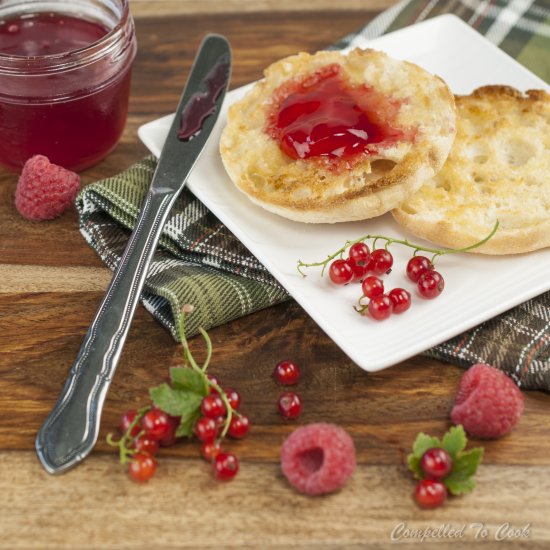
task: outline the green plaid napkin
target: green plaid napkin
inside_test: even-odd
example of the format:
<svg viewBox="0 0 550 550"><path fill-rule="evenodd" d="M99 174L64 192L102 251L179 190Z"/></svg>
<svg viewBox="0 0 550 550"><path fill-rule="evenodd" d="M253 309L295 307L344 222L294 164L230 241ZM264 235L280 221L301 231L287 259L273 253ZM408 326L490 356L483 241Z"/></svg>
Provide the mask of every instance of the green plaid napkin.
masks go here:
<svg viewBox="0 0 550 550"><path fill-rule="evenodd" d="M178 326L181 307L186 304L194 304L196 311L186 323L186 331L189 336L197 334L199 326L208 329L252 312L288 299L288 294L247 249L188 190L184 189L177 201L163 230L159 246L153 258L141 298L144 305L171 333L179 341ZM122 254L141 205L147 193L156 165L156 158L149 156L120 174L87 186L77 197L81 233L111 269L115 268Z"/></svg>
<svg viewBox="0 0 550 550"><path fill-rule="evenodd" d="M145 307L178 339L177 328L182 304L193 303L198 310L189 319L189 334L194 335L200 325L207 329L288 299L288 294L247 249L189 191L184 190L177 202L164 229L160 247L154 257L142 296ZM339 48L351 45L358 39L369 39L443 13L454 13L544 79L550 80L550 11L547 1L460 1L408 0L399 3L383 13L358 32L346 37L333 47ZM550 291L430 350L425 354L456 364L468 366L475 362L486 362L497 365L525 389L550 389ZM149 186L157 162L151 155L120 174L86 187L77 198L81 233L111 269L117 265Z"/></svg>

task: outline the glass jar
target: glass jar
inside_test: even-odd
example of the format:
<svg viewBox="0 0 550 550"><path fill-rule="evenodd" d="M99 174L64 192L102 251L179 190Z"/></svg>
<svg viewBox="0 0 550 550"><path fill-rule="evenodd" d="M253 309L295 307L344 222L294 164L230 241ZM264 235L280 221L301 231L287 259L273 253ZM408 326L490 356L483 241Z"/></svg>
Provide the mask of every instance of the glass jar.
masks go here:
<svg viewBox="0 0 550 550"><path fill-rule="evenodd" d="M100 161L116 146L126 122L131 78L131 68L136 52L136 41L133 21L129 12L128 0L0 0L0 165L19 171L27 159L36 154L45 155L54 163L76 171L82 170Z"/></svg>

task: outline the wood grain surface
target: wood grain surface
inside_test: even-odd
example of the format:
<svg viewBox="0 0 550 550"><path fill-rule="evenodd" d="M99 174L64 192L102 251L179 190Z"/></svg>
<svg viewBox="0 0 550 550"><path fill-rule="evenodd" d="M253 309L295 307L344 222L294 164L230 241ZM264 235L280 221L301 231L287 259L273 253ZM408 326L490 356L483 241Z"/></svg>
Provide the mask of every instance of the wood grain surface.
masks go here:
<svg viewBox="0 0 550 550"><path fill-rule="evenodd" d="M485 547L546 548L550 545L550 482L549 395L538 392L526 393L526 411L517 429L509 437L483 444L487 453L478 475L478 489L469 496L453 499L443 508L430 512L419 510L411 500L413 485L403 462L418 431L441 435L449 426L448 414L462 369L419 356L382 372L368 375L355 366L292 300L210 331L215 349L211 371L243 395L243 409L254 421L251 436L230 446L241 459L241 471L232 483L215 482L207 465L199 459L197 442L184 442L161 452L157 476L144 486L131 482L118 464L116 454L105 443L106 434L115 429L122 411L146 403L148 388L165 380L168 366L178 364L181 350L140 305L106 403L98 446L81 466L57 478L47 475L34 454L34 435L57 397L111 275L80 235L74 210L54 221L36 224L20 219L13 204L17 175L0 169L0 496L0 549L190 548L205 547L234 548L380 548L392 544L392 535L404 543L434 543L455 548L473 544ZM268 63L299 50L316 51L358 28L393 1L289 2L223 2L190 2L133 0L140 49L135 64L128 125L117 149L106 160L81 175L85 184L120 171L147 153L135 134L139 125L170 112L175 106L198 45L206 32L222 32L232 41L235 61L232 88L258 78ZM348 487L336 494L319 498L301 497L286 484L279 467L280 444L296 425L317 421L334 422L348 429L357 446L358 468ZM282 423L274 407L280 390L270 376L277 361L290 356L300 364L303 374L299 389L304 401L304 413L296 424Z"/></svg>

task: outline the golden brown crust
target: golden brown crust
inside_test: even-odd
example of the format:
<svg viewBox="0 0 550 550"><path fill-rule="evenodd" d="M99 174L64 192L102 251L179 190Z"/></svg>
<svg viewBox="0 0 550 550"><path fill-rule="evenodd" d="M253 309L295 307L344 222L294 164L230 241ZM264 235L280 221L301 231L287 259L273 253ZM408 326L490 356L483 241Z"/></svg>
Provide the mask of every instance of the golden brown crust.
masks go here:
<svg viewBox="0 0 550 550"><path fill-rule="evenodd" d="M411 63L393 60L381 52L356 49L345 56L338 52L319 52L314 55L303 53L278 61L265 71L265 79L257 83L244 99L229 108L227 127L223 131L220 148L226 170L237 187L253 201L271 211L294 220L309 222L334 222L364 219L385 213L403 201L441 168L449 152L455 133L455 114L454 97L444 82ZM366 155L351 167L335 170L334 166L318 159L291 159L281 151L277 142L265 132L267 111L274 92L281 84L300 75L310 74L332 63L339 63L352 85L368 84L382 94L402 103L397 118L400 127L417 129L416 139L398 141L380 149L378 154Z"/></svg>
<svg viewBox="0 0 550 550"><path fill-rule="evenodd" d="M488 243L473 251L488 254L512 254L526 252L550 246L550 124L550 95L542 90L529 90L525 93L508 86L484 86L465 96L455 97L458 110L457 136L450 154L442 170L407 201L392 211L395 219L410 232L445 247L458 248L470 245L489 233L498 218L500 223L497 233Z"/></svg>
<svg viewBox="0 0 550 550"><path fill-rule="evenodd" d="M457 100L461 100L461 98L474 98L480 100L496 101L499 100L507 100L511 99L525 104L534 103L541 101L545 101L548 95L544 90L528 90L524 93L513 87L505 85L486 85L476 89L468 96L456 96Z"/></svg>

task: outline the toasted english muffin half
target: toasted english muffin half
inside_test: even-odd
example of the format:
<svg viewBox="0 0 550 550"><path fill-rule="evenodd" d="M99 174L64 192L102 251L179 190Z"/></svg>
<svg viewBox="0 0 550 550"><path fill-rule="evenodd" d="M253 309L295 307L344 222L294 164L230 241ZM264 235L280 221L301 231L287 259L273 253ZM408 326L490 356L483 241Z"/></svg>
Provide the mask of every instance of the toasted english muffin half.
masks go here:
<svg viewBox="0 0 550 550"><path fill-rule="evenodd" d="M489 233L498 219L499 227L495 235L486 243L472 252L496 255L522 253L550 246L550 95L542 90L528 90L525 94L509 86L486 86L477 89L470 96L456 96L458 114L456 139L443 169L410 198L393 211L394 219L412 233L444 247L460 248L474 243Z"/></svg>
<svg viewBox="0 0 550 550"><path fill-rule="evenodd" d="M379 51L356 49L346 54L324 50L313 55L302 53L280 60L266 69L264 79L256 83L244 98L231 106L228 113L228 122L221 135L220 150L224 165L234 184L255 203L272 212L293 220L314 223L327 223L360 220L380 215L399 205L436 174L444 164L455 136L456 112L453 95L442 80L412 63L396 60ZM331 70L336 72L344 87L357 103L358 108L382 127L390 128L390 137L367 145L351 156L335 154L293 158L283 151L277 135L281 109L297 92L315 88ZM303 151L296 146L298 156Z"/></svg>

